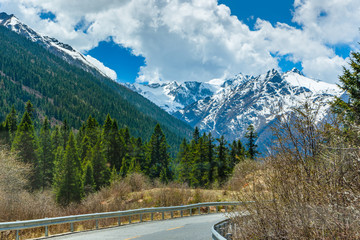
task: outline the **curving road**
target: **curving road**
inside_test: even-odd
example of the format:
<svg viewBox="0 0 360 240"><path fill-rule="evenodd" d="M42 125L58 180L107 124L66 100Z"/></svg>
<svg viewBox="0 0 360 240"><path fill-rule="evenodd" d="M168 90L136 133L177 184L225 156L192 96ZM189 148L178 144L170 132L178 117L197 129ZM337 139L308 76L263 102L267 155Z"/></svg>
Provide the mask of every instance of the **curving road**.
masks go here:
<svg viewBox="0 0 360 240"><path fill-rule="evenodd" d="M218 214L214 214L179 218L160 221L145 222L138 224L123 225L123 226L99 230L69 234L56 237L51 237L51 239L62 240L84 240L82 239L91 240L129 240L133 239L138 240L188 240L190 239L195 240L207 240L211 239L211 227L216 223L227 218L225 216L222 212Z"/></svg>

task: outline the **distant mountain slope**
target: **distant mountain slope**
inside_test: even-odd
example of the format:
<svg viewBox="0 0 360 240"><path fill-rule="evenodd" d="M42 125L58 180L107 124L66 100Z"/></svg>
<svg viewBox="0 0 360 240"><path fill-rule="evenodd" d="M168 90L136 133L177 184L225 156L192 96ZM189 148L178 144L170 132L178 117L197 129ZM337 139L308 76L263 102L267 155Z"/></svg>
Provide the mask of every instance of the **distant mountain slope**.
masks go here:
<svg viewBox="0 0 360 240"><path fill-rule="evenodd" d="M175 97L171 98L171 96L177 96L181 91L177 92L175 87L170 91L164 91L169 84L157 85L155 94L163 94L163 98L167 97L175 103L168 102L168 106L181 106L182 103L184 107L176 112L170 111L174 108L159 105L180 119L188 123L193 127L197 126L203 131L210 132L216 137L223 135L229 140L240 139L245 141L244 137L247 127L252 123L259 135L258 144L264 150L266 146L271 140L270 132L276 121L278 115L291 113L293 108L298 107L306 101L315 102L321 104L320 115L320 119L325 117L329 108L328 102L335 96L339 96L343 93L336 85L310 79L302 75L297 69L282 74L274 70L269 71L265 74L258 76L249 76L240 74L232 78L224 80L214 80L207 83L197 83L210 89L207 96L204 96L197 91L188 91L187 96L194 102L186 102L178 101ZM149 86L135 87L138 91L146 97L151 96L152 92ZM172 86L180 85L176 83L171 83ZM147 90L145 93L143 89Z"/></svg>
<svg viewBox="0 0 360 240"><path fill-rule="evenodd" d="M124 84L129 88L139 93L150 100L155 103L163 109L170 113L173 113L184 108L186 106L204 98L212 95L216 92L217 88L212 85L205 83L196 82L185 82L181 84L174 82L167 83L161 84Z"/></svg>
<svg viewBox="0 0 360 240"><path fill-rule="evenodd" d="M37 115L42 116L46 115L54 121L68 120L72 127L78 128L91 113L101 124L107 113L118 120L120 127L128 126L134 136L142 136L145 140L149 138L157 121L161 124L171 146L176 147L180 144L182 138L190 136L192 131L191 127L179 120L171 116L143 97L105 77L95 77L91 74L69 63L49 52L44 47L0 26L0 120L3 120L5 116L10 110L11 105L15 105L17 111L23 112L24 102L31 100L38 110Z"/></svg>
<svg viewBox="0 0 360 240"><path fill-rule="evenodd" d="M33 42L35 42L41 45L47 49L52 53L66 61L71 64L77 66L90 73L97 77L101 76L105 76L111 78L113 77L107 73L106 69L99 69L91 62L95 61L90 56L85 56L71 47L70 45L59 42L57 39L46 36L43 36L36 32L18 19L13 14L9 15L3 12L0 15L0 25L1 25L27 38Z"/></svg>

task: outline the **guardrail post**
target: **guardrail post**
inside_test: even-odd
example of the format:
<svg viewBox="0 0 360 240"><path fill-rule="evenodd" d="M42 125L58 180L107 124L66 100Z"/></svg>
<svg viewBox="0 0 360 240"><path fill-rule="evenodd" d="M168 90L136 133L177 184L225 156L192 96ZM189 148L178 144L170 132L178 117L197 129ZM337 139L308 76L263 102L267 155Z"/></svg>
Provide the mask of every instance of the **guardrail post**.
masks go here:
<svg viewBox="0 0 360 240"><path fill-rule="evenodd" d="M153 221L154 215L153 211L151 214L151 221Z"/></svg>
<svg viewBox="0 0 360 240"><path fill-rule="evenodd" d="M98 220L97 218L96 221L96 229L99 229Z"/></svg>
<svg viewBox="0 0 360 240"><path fill-rule="evenodd" d="M164 220L165 219L164 212L162 212L162 220Z"/></svg>
<svg viewBox="0 0 360 240"><path fill-rule="evenodd" d="M218 213L219 209L217 205L216 208L216 213Z"/></svg>
<svg viewBox="0 0 360 240"><path fill-rule="evenodd" d="M171 211L171 218L175 217L173 215L173 211Z"/></svg>
<svg viewBox="0 0 360 240"><path fill-rule="evenodd" d="M19 230L16 230L16 240L17 240L21 239L19 237Z"/></svg>
<svg viewBox="0 0 360 240"><path fill-rule="evenodd" d="M181 210L180 213L181 217L183 217L183 210Z"/></svg>
<svg viewBox="0 0 360 240"><path fill-rule="evenodd" d="M129 216L129 224L131 224L131 216Z"/></svg>
<svg viewBox="0 0 360 240"><path fill-rule="evenodd" d="M45 229L45 237L48 237L48 226L46 224Z"/></svg>
<svg viewBox="0 0 360 240"><path fill-rule="evenodd" d="M121 224L121 217L118 217L118 226L122 225Z"/></svg>
<svg viewBox="0 0 360 240"><path fill-rule="evenodd" d="M74 232L74 227L73 223L70 224L71 228L71 232Z"/></svg>
<svg viewBox="0 0 360 240"><path fill-rule="evenodd" d="M208 214L210 214L211 213L210 206L208 208Z"/></svg>
<svg viewBox="0 0 360 240"><path fill-rule="evenodd" d="M200 207L198 207L198 211L199 215L201 215L201 211Z"/></svg>
<svg viewBox="0 0 360 240"><path fill-rule="evenodd" d="M144 221L142 220L143 216L144 215L140 214L140 222Z"/></svg>
<svg viewBox="0 0 360 240"><path fill-rule="evenodd" d="M228 206L225 206L225 212L228 212Z"/></svg>
<svg viewBox="0 0 360 240"><path fill-rule="evenodd" d="M190 208L190 216L192 216L192 208Z"/></svg>

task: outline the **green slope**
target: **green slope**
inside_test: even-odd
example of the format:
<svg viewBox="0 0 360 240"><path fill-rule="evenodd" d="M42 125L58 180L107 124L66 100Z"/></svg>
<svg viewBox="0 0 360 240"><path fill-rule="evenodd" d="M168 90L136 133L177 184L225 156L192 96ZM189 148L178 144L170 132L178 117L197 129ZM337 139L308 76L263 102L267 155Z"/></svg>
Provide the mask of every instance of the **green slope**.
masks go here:
<svg viewBox="0 0 360 240"><path fill-rule="evenodd" d="M118 120L119 126L123 127L128 126L132 134L136 136L141 136L144 140L148 140L157 122L161 124L169 143L173 148L173 152L180 144L182 138L190 136L192 131L191 127L170 115L140 95L106 78L98 78L62 60L49 52L41 46L1 26L0 28L0 122L4 119L13 104L18 112L22 112L26 101L31 100L37 110L38 119L46 115L54 122L59 122L66 118L72 127L79 128L90 114L96 118L102 124L108 112L112 117Z"/></svg>

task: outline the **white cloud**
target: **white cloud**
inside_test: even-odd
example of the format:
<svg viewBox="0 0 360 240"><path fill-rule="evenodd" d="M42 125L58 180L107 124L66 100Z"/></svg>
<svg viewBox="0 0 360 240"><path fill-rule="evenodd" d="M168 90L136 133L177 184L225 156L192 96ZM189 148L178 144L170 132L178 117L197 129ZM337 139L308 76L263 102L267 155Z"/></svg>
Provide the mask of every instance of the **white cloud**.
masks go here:
<svg viewBox="0 0 360 240"><path fill-rule="evenodd" d="M53 36L64 42L69 43L79 50L86 51L97 46L98 42L112 37L115 42L125 47L133 49L133 54L145 57L146 66L140 69L138 81L186 81L190 80L207 81L214 78L219 78L241 72L248 74L260 74L271 68L278 68L278 56L289 56L293 62L301 62L304 74L330 82L335 82L346 60L336 55L332 48L336 44L346 44L355 49L359 40L360 14L360 4L358 0L295 0L294 21L302 27L296 28L283 23L273 26L267 21L258 19L256 31L251 31L248 26L230 14L230 9L224 5L218 5L217 0L96 0L83 1L63 0L1 0L1 8L6 11L15 13L20 19L41 33ZM36 15L42 11L52 11L56 16L56 22L41 19ZM73 29L80 24L85 27L76 31Z"/></svg>
<svg viewBox="0 0 360 240"><path fill-rule="evenodd" d="M105 66L103 63L89 55L84 55L87 61L94 65L95 67L107 76L113 80L115 80L117 79L117 75L115 71Z"/></svg>

